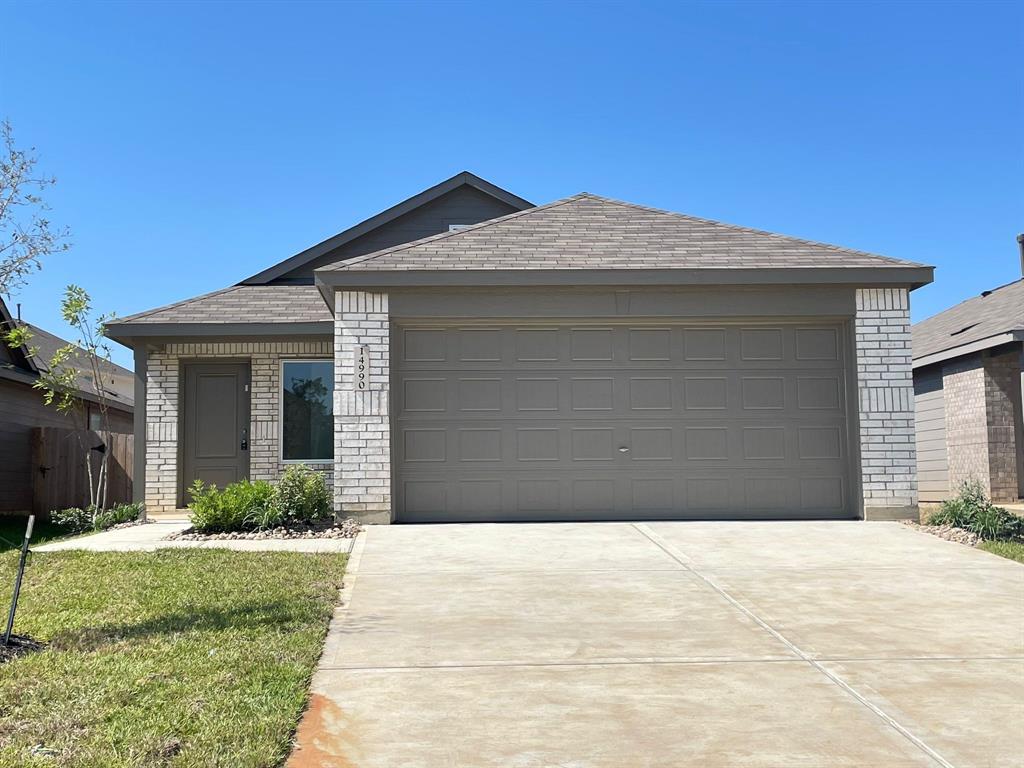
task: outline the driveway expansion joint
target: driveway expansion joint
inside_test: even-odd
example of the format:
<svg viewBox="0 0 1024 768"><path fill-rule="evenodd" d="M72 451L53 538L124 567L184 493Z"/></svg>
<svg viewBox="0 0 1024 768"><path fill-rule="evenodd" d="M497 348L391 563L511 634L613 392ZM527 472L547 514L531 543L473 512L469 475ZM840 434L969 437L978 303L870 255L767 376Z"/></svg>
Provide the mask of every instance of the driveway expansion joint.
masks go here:
<svg viewBox="0 0 1024 768"><path fill-rule="evenodd" d="M634 523L633 527L646 537L654 544L718 593L731 604L788 648L804 662L810 665L891 727L944 768L957 768L933 748L881 708L871 702L838 675L822 666L819 660L804 651L751 609L741 603L711 577L691 565L692 560L669 543L643 523Z"/></svg>

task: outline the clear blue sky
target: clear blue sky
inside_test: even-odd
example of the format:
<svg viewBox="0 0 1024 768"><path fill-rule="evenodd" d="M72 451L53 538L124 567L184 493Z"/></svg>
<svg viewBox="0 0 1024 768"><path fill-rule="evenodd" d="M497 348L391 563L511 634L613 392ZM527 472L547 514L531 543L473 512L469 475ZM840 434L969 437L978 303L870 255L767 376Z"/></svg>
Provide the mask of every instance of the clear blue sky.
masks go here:
<svg viewBox="0 0 1024 768"><path fill-rule="evenodd" d="M537 203L584 191L937 265L936 283L913 294L914 317L919 320L973 294L1020 277L1014 234L1024 230L1021 184L1024 101L1020 44L1024 21L1021 3L503 3L179 3L29 4L4 5L0 76L0 114L11 119L21 144L37 145L44 169L60 179L50 196L54 220L72 227L74 248L50 261L19 296L25 318L62 334L56 299L63 284L77 281L91 292L99 309L125 315L230 285L465 168ZM130 353L117 346L116 360L130 365Z"/></svg>

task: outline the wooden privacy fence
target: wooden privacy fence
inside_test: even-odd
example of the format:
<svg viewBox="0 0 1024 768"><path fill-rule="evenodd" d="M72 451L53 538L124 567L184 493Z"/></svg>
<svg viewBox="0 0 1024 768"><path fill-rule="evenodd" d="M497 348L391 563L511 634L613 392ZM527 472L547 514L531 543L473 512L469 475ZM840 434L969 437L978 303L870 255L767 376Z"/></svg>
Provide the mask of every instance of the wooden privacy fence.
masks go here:
<svg viewBox="0 0 1024 768"><path fill-rule="evenodd" d="M33 512L41 516L53 510L71 507L86 507L89 502L89 489L84 460L84 451L90 454L95 478L99 470L102 454L94 448L104 444L101 434L94 431L73 430L50 427L41 427L32 429ZM109 454L107 469L107 503L130 502L132 497L133 434L112 433L106 448Z"/></svg>

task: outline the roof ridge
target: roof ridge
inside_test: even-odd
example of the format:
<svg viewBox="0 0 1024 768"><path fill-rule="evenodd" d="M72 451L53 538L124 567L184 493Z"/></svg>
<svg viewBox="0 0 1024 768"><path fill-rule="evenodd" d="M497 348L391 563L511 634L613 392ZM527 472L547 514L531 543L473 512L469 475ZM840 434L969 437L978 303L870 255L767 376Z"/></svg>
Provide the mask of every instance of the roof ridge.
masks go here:
<svg viewBox="0 0 1024 768"><path fill-rule="evenodd" d="M661 214L689 221L704 223L729 229L734 231L765 236L829 249L838 252L886 259L890 261L898 262L905 266L927 266L922 263L899 259L870 251L861 250L790 235L744 226L655 207L642 205L630 202L588 193L580 193L587 197L611 204L619 205L623 207Z"/></svg>
<svg viewBox="0 0 1024 768"><path fill-rule="evenodd" d="M546 210L562 205L590 194L582 192L574 195L541 205L508 214L454 230L447 231L409 242L383 249L342 261L339 267L330 266L319 268L329 271L340 271L346 269L351 265L358 264L386 255L392 255L423 244L447 239L472 232L513 219L528 215L539 211Z"/></svg>

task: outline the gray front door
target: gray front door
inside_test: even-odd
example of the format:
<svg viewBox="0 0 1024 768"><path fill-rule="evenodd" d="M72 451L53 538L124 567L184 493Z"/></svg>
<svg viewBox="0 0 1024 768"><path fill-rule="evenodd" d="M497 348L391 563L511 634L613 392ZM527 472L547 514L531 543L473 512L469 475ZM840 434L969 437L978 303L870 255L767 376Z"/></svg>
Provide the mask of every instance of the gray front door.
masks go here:
<svg viewBox="0 0 1024 768"><path fill-rule="evenodd" d="M184 405L182 419L183 440L182 445L183 456L181 482L181 502L188 503L187 489L197 479L223 487L231 483L249 477L249 399L250 365L243 362L191 362L184 365Z"/></svg>
<svg viewBox="0 0 1024 768"><path fill-rule="evenodd" d="M673 322L562 321L543 324L400 326L394 330L394 448L398 518L405 521L542 520L657 518L800 518L853 516L846 394L848 356L843 325L835 321Z"/></svg>

